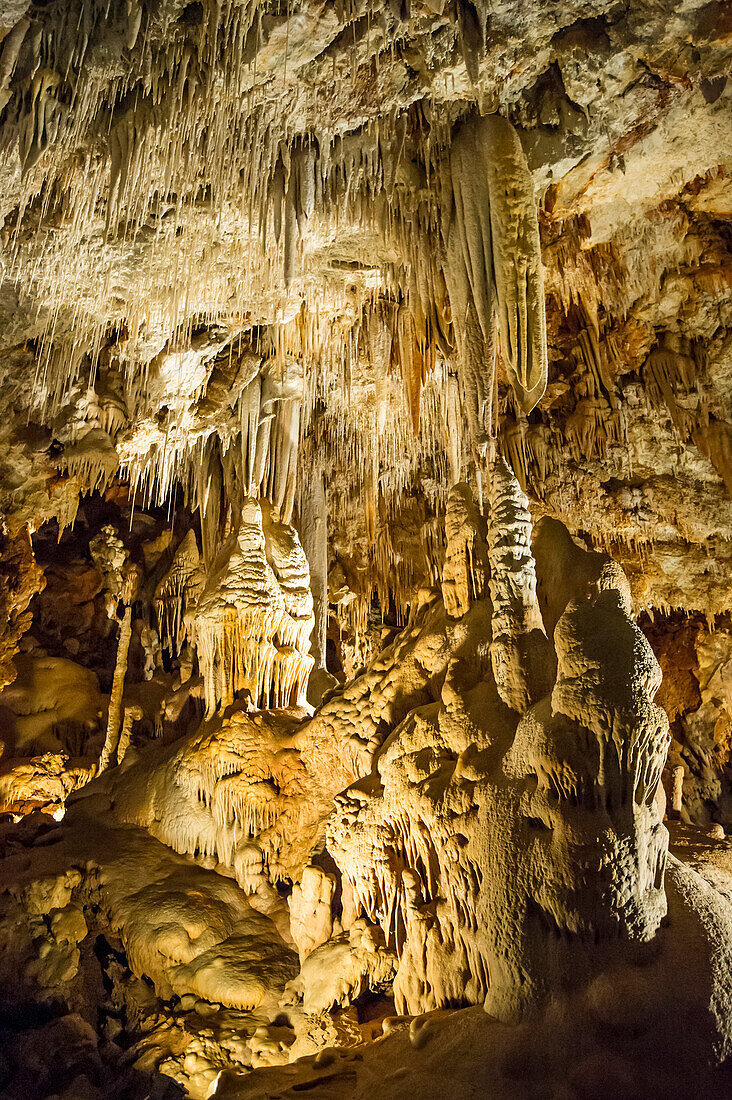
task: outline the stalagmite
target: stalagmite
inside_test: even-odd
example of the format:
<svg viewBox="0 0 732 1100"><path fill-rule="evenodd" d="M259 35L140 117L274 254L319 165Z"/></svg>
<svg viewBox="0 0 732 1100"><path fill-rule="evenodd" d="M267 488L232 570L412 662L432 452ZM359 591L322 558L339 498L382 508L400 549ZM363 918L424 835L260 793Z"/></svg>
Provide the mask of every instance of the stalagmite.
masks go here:
<svg viewBox="0 0 732 1100"><path fill-rule="evenodd" d="M130 744L133 723L140 720L143 716L141 708L133 706L126 706L124 710L124 715L121 729L116 749L117 764L123 763L125 757ZM105 740L105 752L107 747ZM100 773L103 769L100 766Z"/></svg>
<svg viewBox="0 0 732 1100"><path fill-rule="evenodd" d="M671 811L674 816L680 816L683 803L683 782L684 770L682 765L676 765L672 771L672 788Z"/></svg>
<svg viewBox="0 0 732 1100"><path fill-rule="evenodd" d="M319 867L309 866L303 870L301 881L294 886L289 902L291 932L298 949L301 962L315 949L330 939L333 931L332 901L336 884L334 877L326 874Z"/></svg>
<svg viewBox="0 0 732 1100"><path fill-rule="evenodd" d="M117 750L123 713L123 696L129 649L132 631L132 604L126 604L120 622L115 670L110 697L106 736L98 766L99 773L106 770Z"/></svg>
<svg viewBox="0 0 732 1100"><path fill-rule="evenodd" d="M522 717L512 715L499 700L500 678L515 690L521 683L499 661L495 680L476 658L462 670L462 718L446 679L441 704L412 712L374 761L374 773L341 795L329 824L329 847L366 916L379 923L400 959L395 982L396 1009L415 1013L450 1004L483 1001L491 1013L509 1021L543 1000L558 981L580 983L605 958L612 958L618 938L641 944L656 935L665 907L663 884L667 835L657 816L655 796L669 739L665 714L652 702L661 675L649 646L629 617L619 591L611 588L569 605L556 628L558 666L553 689L534 704L523 686ZM511 576L533 575L526 525L516 527L500 501L516 494L515 484L501 468L496 470L492 521L504 535L502 555L517 555ZM526 614L507 616L501 602L511 590L507 574L499 577L493 614L520 643ZM543 676L546 652L527 649L520 653L525 669L537 663ZM576 877L592 873L604 885L598 893L575 888ZM531 585L523 582L512 591L515 600L531 609ZM468 633L470 651L475 654L481 639Z"/></svg>
<svg viewBox="0 0 732 1100"><path fill-rule="evenodd" d="M139 578L137 568L129 563L127 551L111 526L106 526L90 545L90 551L95 564L102 576L105 587L107 612L110 618L120 624L115 665L108 710L106 736L97 769L99 773L106 770L117 749L123 715L123 697L129 650L132 633L132 605L136 594ZM119 603L123 604L123 613L119 615Z"/></svg>
<svg viewBox="0 0 732 1100"><path fill-rule="evenodd" d="M537 599L535 566L531 551L531 518L528 506L528 500L503 460L498 458L491 469L489 534L490 592L493 605L491 655L493 672L499 693L506 704L518 713L523 713L529 704L538 700L548 688L551 674L550 646L545 633Z"/></svg>
<svg viewBox="0 0 732 1100"><path fill-rule="evenodd" d="M442 593L446 611L451 617L458 618L465 614L474 600L484 598L488 590L490 569L486 553L487 530L485 521L478 511L469 486L464 483L452 487L447 502L445 520L446 547L442 579Z"/></svg>
<svg viewBox="0 0 732 1100"><path fill-rule="evenodd" d="M532 553L537 565L538 582L537 587L538 601L548 637L553 638L555 627L569 604L574 600L592 599L597 593L610 589L619 593L624 608L628 614L632 614L632 597L627 578L620 567L609 555L585 550L573 539L565 526L559 521L545 516L540 519L534 530Z"/></svg>

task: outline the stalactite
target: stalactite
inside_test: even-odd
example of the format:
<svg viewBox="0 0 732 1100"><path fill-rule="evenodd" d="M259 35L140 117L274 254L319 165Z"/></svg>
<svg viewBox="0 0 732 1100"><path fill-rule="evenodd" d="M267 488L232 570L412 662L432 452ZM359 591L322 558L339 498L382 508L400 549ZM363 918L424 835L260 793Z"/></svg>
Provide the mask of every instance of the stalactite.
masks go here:
<svg viewBox="0 0 732 1100"><path fill-rule="evenodd" d="M301 488L301 496L299 530L302 546L308 561L315 622L310 652L314 660L314 670L326 668L326 637L328 613L328 537L327 502L322 472L316 466L308 483Z"/></svg>
<svg viewBox="0 0 732 1100"><path fill-rule="evenodd" d="M103 491L119 468L119 457L108 434L102 428L93 428L75 442L65 447L59 463L72 475L78 477L89 491Z"/></svg>
<svg viewBox="0 0 732 1100"><path fill-rule="evenodd" d="M676 1016L694 1066L719 1030L718 1057L732 1047L732 1026L701 966L707 938L723 977L728 937L705 866L665 901L666 838L655 800L669 736L655 697L660 671L632 613L631 591L658 608L674 585L693 603L701 574L723 594L724 501L710 462L732 492L732 436L719 379L729 382L725 165L703 174L704 136L679 141L685 120L723 136L720 5L684 5L667 40L656 5L644 5L643 19L590 18L592 5L489 5L486 0L272 0L15 0L3 9L28 12L0 44L0 177L6 177L0 298L8 414L0 502L15 523L68 519L85 491L80 528L57 552L90 625L55 638L76 660L108 666L87 639L98 627L98 581L76 554L84 524L115 513L130 520L129 546L148 571L133 620L136 575L122 540L108 527L91 546L118 646L96 791L73 806L62 828L0 822L0 843L16 876L0 902L0 941L26 951L18 986L67 1005L98 1025L100 1044L77 1014L39 1013L51 1061L65 1035L81 1037L83 1075L59 1062L60 1089L146 1086L200 1094L238 1093L235 1075L265 1062L273 1092L324 1091L369 1093L382 1050L440 1084L441 1065L463 1086L467 1047L480 1048L481 1014L422 1014L472 1001L493 1015L485 1040L512 1081L484 1066L463 1092L582 1094L663 1090L652 1060L635 1079L623 1045L672 1050ZM369 1037L362 1004L332 1020L306 993L308 977L326 987L367 948L382 961L347 982L340 1002L375 993L376 1032L387 1001L414 1018L352 1056L313 1051ZM292 1004L260 975L295 965L263 920L287 935L289 914L317 912L317 936L295 935L305 966ZM685 938L704 999L698 1044L688 1000L662 1013ZM552 516L564 510L573 529L635 555L632 585L606 557L587 553ZM22 1026L1 1066L54 1087ZM36 663L54 631L55 594L39 603L25 657ZM342 683L323 696L328 609L333 606ZM541 192L553 377L548 398L545 292L534 181ZM384 1089L389 1096L420 1095L400 1066ZM5 603L29 617L10 568ZM707 739L721 757L730 725L721 720ZM723 662L702 693L724 695ZM694 334L695 345L660 332L659 323ZM118 1052L143 1034L143 1061ZM686 732L694 719L679 705L674 729ZM340 880L319 869L336 858Z"/></svg>
<svg viewBox="0 0 732 1100"><path fill-rule="evenodd" d="M201 564L195 533L192 528L182 540L175 553L170 569L157 585L154 595L154 602L161 642L173 654L177 654L183 639L185 617L190 607L194 606L198 599L205 583L205 577Z"/></svg>
<svg viewBox="0 0 732 1100"><path fill-rule="evenodd" d="M693 430L706 420L704 405L697 400L692 408L690 399L697 385L697 371L689 346L672 333L665 333L644 364L643 373L644 386L651 403L654 407L665 405L677 433L682 440L688 439Z"/></svg>
<svg viewBox="0 0 732 1100"><path fill-rule="evenodd" d="M31 24L30 18L24 16L9 30L2 43L2 52L0 52L0 112L4 109L12 94L8 87L17 61L20 50Z"/></svg>
<svg viewBox="0 0 732 1100"><path fill-rule="evenodd" d="M397 307L394 338L392 344L392 355L403 379L412 428L415 437L419 434L421 393L424 382L434 365L434 361L431 347L425 347L419 335L418 326L410 307L405 301Z"/></svg>
<svg viewBox="0 0 732 1100"><path fill-rule="evenodd" d="M725 486L728 496L732 497L732 429L729 423L710 417L707 423L694 430L693 438L700 451L708 457Z"/></svg>
<svg viewBox="0 0 732 1100"><path fill-rule="evenodd" d="M446 247L445 273L463 371L463 385L476 443L480 443L492 434L491 415L494 362L494 300L505 368L522 408L528 412L543 395L547 376L546 323L537 213L532 181L516 131L500 116L472 117L462 124L450 147L449 164L443 175L443 231Z"/></svg>

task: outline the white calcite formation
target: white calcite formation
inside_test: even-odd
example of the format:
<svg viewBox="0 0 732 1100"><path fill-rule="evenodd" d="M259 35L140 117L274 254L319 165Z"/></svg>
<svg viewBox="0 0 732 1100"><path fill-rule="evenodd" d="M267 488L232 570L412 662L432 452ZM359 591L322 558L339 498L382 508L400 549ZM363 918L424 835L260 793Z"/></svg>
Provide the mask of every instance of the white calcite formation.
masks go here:
<svg viewBox="0 0 732 1100"><path fill-rule="evenodd" d="M293 939L297 945L301 962L316 948L330 939L333 929L332 904L336 887L335 876L326 873L316 866L310 865L303 869L300 881L294 885L289 901L290 919L290 928Z"/></svg>
<svg viewBox="0 0 732 1100"><path fill-rule="evenodd" d="M191 528L184 537L177 548L170 568L157 584L154 595L154 602L158 631L163 644L172 653L178 654L185 637L184 625L186 611L196 604L205 583L205 573L201 561L195 531Z"/></svg>
<svg viewBox="0 0 732 1100"><path fill-rule="evenodd" d="M340 933L312 950L302 962L299 975L287 985L286 996L296 1003L302 1003L305 1012L314 1013L331 1010L339 1006L347 1007L368 991L377 991L390 988L396 968L396 955L385 946L383 931L361 917L346 931Z"/></svg>
<svg viewBox="0 0 732 1100"><path fill-rule="evenodd" d="M314 848L322 841L325 822L332 810L334 797L368 769L374 752L411 709L432 701L455 651L468 643L470 625L448 617L434 593L415 614L414 621L368 668L325 703L308 721L301 710L252 713L245 699L206 721L194 733L170 744L154 747L124 770L110 774L105 786L112 799L113 812L122 821L141 825L178 852L211 856L232 869L243 885L250 875L252 841L272 883L289 878L300 879ZM479 624L489 609L486 603L477 609Z"/></svg>
<svg viewBox="0 0 732 1100"><path fill-rule="evenodd" d="M246 707L236 709L225 718L215 717L182 741L153 748L123 771L111 774L106 784L117 819L142 826L179 853L215 857L219 863L230 868L242 886L253 893L268 881L262 870L265 855L272 880L277 881L305 863L312 837L314 807L308 805L305 793L310 787L316 798L318 776L307 774L294 737L298 713L251 714Z"/></svg>

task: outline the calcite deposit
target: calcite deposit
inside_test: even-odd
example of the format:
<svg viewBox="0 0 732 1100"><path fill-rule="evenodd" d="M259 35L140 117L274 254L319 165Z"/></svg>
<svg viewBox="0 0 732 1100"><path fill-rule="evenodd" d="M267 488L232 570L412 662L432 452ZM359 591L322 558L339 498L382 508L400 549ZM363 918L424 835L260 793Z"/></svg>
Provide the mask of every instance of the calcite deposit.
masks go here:
<svg viewBox="0 0 732 1100"><path fill-rule="evenodd" d="M722 0L534 4L519 0L0 0L0 1100L150 1100L287 1097L569 1099L732 1096L732 40L732 9Z"/></svg>

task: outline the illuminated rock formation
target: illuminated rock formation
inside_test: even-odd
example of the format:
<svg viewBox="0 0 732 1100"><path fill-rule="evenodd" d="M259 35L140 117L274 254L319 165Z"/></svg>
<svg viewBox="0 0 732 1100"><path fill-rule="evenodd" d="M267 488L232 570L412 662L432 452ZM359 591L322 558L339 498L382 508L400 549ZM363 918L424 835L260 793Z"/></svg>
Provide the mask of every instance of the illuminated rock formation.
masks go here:
<svg viewBox="0 0 732 1100"><path fill-rule="evenodd" d="M369 918L378 921L401 959L395 983L396 1008L414 1013L448 1005L484 1001L492 1013L509 1018L562 983L581 980L618 941L643 943L653 938L665 910L663 879L667 840L654 801L669 742L667 716L653 701L661 673L646 641L628 615L621 592L609 588L593 596L582 591L583 573L563 579L576 593L553 631L558 667L553 688L543 699L516 692L517 671L545 675L546 649L521 648L526 612L507 620L505 608L530 606L536 593L527 514L522 531L504 500L521 492L503 472L504 486L488 519L489 543L512 550L512 569L492 572L492 623L503 648L511 641L512 661L495 660L495 634L488 666L486 644L473 635L471 665L464 661L446 679L439 704L413 711L375 757L375 772L338 797L338 807L329 825L329 847ZM547 645L538 616L529 623Z"/></svg>
<svg viewBox="0 0 732 1100"><path fill-rule="evenodd" d="M477 0L0 0L0 1073L0 1100L127 1100L281 1095L539 1098L729 1096L732 791L732 232L730 21L726 3L551 4Z"/></svg>
<svg viewBox="0 0 732 1100"><path fill-rule="evenodd" d="M24 850L8 864L16 965L30 987L70 996L85 972L89 923L97 920L119 939L132 973L153 983L156 1006L176 995L181 1028L226 1012L205 1047L191 1046L182 1060L158 1028L148 1038L164 1070L203 1098L219 1075L230 1096L248 1095L245 1067L275 1066L319 1051L324 1036L346 1050L332 1056L340 1067L356 1033L323 1029L330 1012L356 1012L364 997L394 996L395 1011L416 1014L412 1024L384 1027L416 1052L428 1049L438 1035L459 1046L464 1026L474 1027L479 1059L490 1058L490 1019L518 1028L523 1017L535 1019L535 1050L550 1040L552 1003L562 1000L566 1034L575 1036L586 1059L607 1057L582 1020L617 1016L614 981L636 990L639 972L651 974L651 987L626 1010L633 1029L671 1004L688 1027L681 1004L694 1007L687 1057L706 1081L698 1058L723 1060L732 1034L727 1013L705 990L723 988L730 954L723 896L672 858L666 887L668 833L658 817L656 794L669 740L667 717L653 700L661 679L658 664L631 615L623 576L609 561L581 550L560 525L544 526L535 541L542 549L534 572L530 521L518 483L500 466L493 471L493 508L481 518L465 486L451 496L450 543L443 583L453 614L434 592L413 614L413 621L358 678L336 690L314 716L296 708L250 713L246 697L207 718L195 733L136 751L79 793L52 844ZM660 977L676 957L695 951L699 972L681 998ZM555 591L540 565L558 555L564 563L561 587L541 620L536 592ZM423 1012L473 1004L483 1005L485 1025L428 1017ZM269 517L281 539L270 557L287 583L288 530ZM690 933L697 905L714 915L704 939ZM321 1062L306 1061L293 1068L294 1082L319 1077ZM50 947L33 947L33 928L51 920ZM129 981L114 986L129 1012L136 1003ZM173 572L194 559L190 544L173 555ZM547 694L527 690L553 670ZM319 866L324 838L332 870ZM704 1031L708 1004L716 1022ZM560 603L555 629L544 632Z"/></svg>
<svg viewBox="0 0 732 1100"><path fill-rule="evenodd" d="M467 406L480 442L492 433L491 415L494 382L493 363L497 327L507 372L521 407L527 413L537 404L546 386L546 324L538 224L532 182L516 130L503 118L493 116L469 119L454 138L449 153L449 182L452 200L443 216L448 220L445 274L465 379ZM493 318L494 296L497 304L497 326Z"/></svg>

